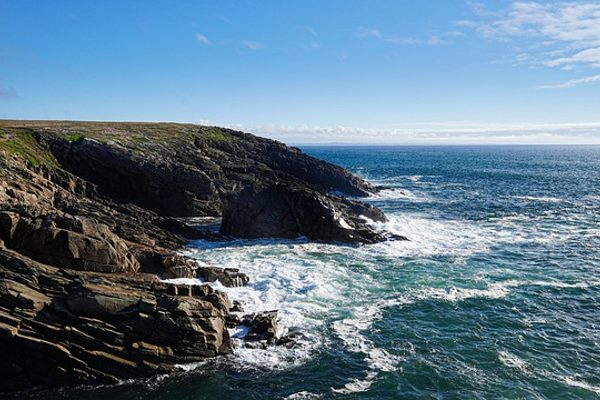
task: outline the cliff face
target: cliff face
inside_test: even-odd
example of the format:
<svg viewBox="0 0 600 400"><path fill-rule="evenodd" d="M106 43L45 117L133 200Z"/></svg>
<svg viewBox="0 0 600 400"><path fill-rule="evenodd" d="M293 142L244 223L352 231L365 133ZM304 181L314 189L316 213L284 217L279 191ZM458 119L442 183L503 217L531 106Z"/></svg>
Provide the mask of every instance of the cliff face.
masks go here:
<svg viewBox="0 0 600 400"><path fill-rule="evenodd" d="M224 196L242 188L259 184L266 185L283 180L301 182L322 191L337 191L353 196L364 196L375 191L371 185L336 166L314 158L278 142L227 129L199 127L192 125L152 124L109 124L95 123L86 125L58 125L54 127L31 128L30 132L43 147L49 149L62 168L96 185L102 193L121 202L132 203L161 214L181 217L204 215L220 216L223 210Z"/></svg>
<svg viewBox="0 0 600 400"><path fill-rule="evenodd" d="M291 237L302 235L314 240L370 243L386 239L383 234L369 229L361 215L380 221L385 218L379 210L361 203L328 194L331 190L361 197L375 191L371 185L339 168L273 141L230 130L195 125L0 121L0 390L13 390L38 385L61 385L88 382L104 382L171 371L178 365L232 352L232 346L226 327L233 320L228 297L205 286L190 287L163 283L156 277L199 277L232 285L245 284L249 279L234 269L202 268L174 252L189 239L212 238L216 234L198 231L173 217L223 216L221 234L237 237Z"/></svg>

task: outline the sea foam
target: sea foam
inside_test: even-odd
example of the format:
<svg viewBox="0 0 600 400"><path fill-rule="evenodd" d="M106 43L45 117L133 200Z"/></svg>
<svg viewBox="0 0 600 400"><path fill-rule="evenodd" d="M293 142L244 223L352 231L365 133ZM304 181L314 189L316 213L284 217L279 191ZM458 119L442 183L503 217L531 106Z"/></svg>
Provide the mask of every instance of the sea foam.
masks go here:
<svg viewBox="0 0 600 400"><path fill-rule="evenodd" d="M209 285L225 292L233 299L240 301L246 313L278 309L278 336L299 330L302 334L295 348L275 347L264 350L239 347L235 351L234 363L240 368L261 369L285 369L304 364L320 349L329 347L335 338L341 341L346 350L363 356L366 365L363 377L350 379L339 387L332 388L335 392L344 393L367 391L380 374L397 370L403 361L401 357L377 346L369 337L373 324L383 317L383 310L390 307L401 307L423 301L461 302L471 298L498 299L508 296L513 288L528 285L570 288L596 284L592 281L587 283L532 280L509 280L485 283L485 279L433 288L426 282L415 287L406 287L399 293L389 292L382 298L377 291L382 285L372 273L379 266L375 259L397 260L418 257L453 257L456 263L477 253L486 253L499 238L492 230L467 221L435 220L426 216L405 213L389 215L388 222L370 222L374 228L409 237L409 241L390 241L368 246L340 246L308 242L304 240L242 240L222 243L194 242L184 253L204 264L238 268L250 277L250 283L245 287L228 288L215 281ZM504 364L519 364L507 353L499 356ZM172 280L173 283L202 284L200 280ZM299 392L297 398L319 396L309 392ZM233 336L242 337L244 332L231 331ZM330 337L328 328L332 328L336 338Z"/></svg>

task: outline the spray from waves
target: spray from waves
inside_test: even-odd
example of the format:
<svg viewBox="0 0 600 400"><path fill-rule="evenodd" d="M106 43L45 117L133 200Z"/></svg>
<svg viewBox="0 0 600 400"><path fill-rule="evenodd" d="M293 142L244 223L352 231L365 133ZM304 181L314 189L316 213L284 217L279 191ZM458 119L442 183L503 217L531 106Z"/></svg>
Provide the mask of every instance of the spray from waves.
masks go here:
<svg viewBox="0 0 600 400"><path fill-rule="evenodd" d="M276 347L269 350L237 348L235 360L239 367L279 369L291 367L305 363L317 349L329 345L330 339L325 331L328 326L332 326L349 350L365 353L371 378L376 377L376 372L394 368L399 360L378 348L360 332L376 320L386 303L379 302L365 311L365 299L381 297L376 293L383 284L371 275L379 267L376 258L389 260L392 264L405 257L445 255L462 258L487 247L472 224L448 221L440 222L416 216L392 216L384 228L411 237L410 241L385 242L376 245L352 247L312 243L301 240L243 240L231 242L211 243L202 241L191 243L185 254L196 259L202 264L238 268L252 278L246 287L227 288L217 282L209 284L215 288L225 292L233 299L240 301L246 313L278 309L278 335L284 335L292 331L299 331L303 334L295 348ZM439 292L421 293L420 298L433 297L459 299L478 294L453 288ZM352 311L354 317L339 320L339 310ZM204 284L199 280L179 280L171 282L190 284ZM356 382L352 385L356 391L365 382ZM240 336L243 332L232 331L232 336ZM349 260L358 267L348 265Z"/></svg>
<svg viewBox="0 0 600 400"><path fill-rule="evenodd" d="M492 241L488 231L474 224L456 220L449 220L441 221L411 214L395 214L389 216L387 222L376 222L364 217L374 229L386 231L409 238L406 242L386 242L373 246L374 251L386 253L392 256L409 257L426 257L443 255L448 256L466 257L475 253L488 251Z"/></svg>
<svg viewBox="0 0 600 400"><path fill-rule="evenodd" d="M387 242L369 246L348 247L306 242L302 240L243 240L225 243L195 242L188 249L186 254L205 264L239 268L252 278L246 287L228 288L216 282L209 285L227 293L231 299L240 301L247 313L278 309L278 335L284 335L292 331L299 331L303 334L295 348L248 349L238 346L233 361L238 368L263 369L286 369L307 363L319 349L330 346L333 339L327 334L329 326L348 351L363 355L367 368L363 377L351 379L341 387L331 389L340 394L368 391L380 374L397 370L403 359L377 346L368 336L374 323L382 318L384 309L425 301L459 302L472 298L498 299L507 296L512 288L529 285L568 288L589 287L600 282L568 282L533 280L509 280L487 284L482 280L441 287L410 287L400 293L387 293L385 299L381 299L381 282L371 274L379 265L374 259L394 260L395 265L401 258L449 256L459 263L474 253L487 251L494 241L489 231L474 224L463 221L437 221L421 216L406 214L401 215L391 214L387 223L372 223L376 228L407 236L411 240ZM180 280L176 283L203 284L200 280ZM309 392L301 393L298 398L317 396ZM232 336L241 336L243 332L231 331ZM359 266L350 268L348 260ZM347 313L346 317L340 317L340 312Z"/></svg>
<svg viewBox="0 0 600 400"><path fill-rule="evenodd" d="M278 309L278 336L284 335L292 331L299 330L302 334L297 346L293 348L278 347L265 350L239 347L235 350L236 356L235 360L243 367L276 369L287 368L304 363L317 348L327 344L327 340L319 334L324 324L322 317L330 308L332 304L338 304L342 301L340 297L349 274L340 266L309 254L319 252L318 245L277 242L265 245L263 240L258 244L248 241L247 245L235 247L222 246L203 249L189 248L187 255L213 265L236 266L252 278L248 286L231 288L223 286L219 282L209 283L212 287L228 294L230 298L237 300L242 304L245 313L250 313ZM179 280L174 282L190 284L204 284L199 280ZM232 331L233 336L241 336L240 332Z"/></svg>

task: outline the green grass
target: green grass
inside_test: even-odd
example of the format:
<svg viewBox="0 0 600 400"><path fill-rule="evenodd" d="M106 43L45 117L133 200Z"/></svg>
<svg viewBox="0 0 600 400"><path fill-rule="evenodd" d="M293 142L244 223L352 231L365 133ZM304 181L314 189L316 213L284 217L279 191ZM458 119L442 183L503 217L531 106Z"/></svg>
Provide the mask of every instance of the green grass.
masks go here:
<svg viewBox="0 0 600 400"><path fill-rule="evenodd" d="M56 168L58 164L55 158L48 152L41 148L37 142L28 131L15 128L0 128L0 151L9 156L15 156L24 160L30 165L36 168L43 167L50 169Z"/></svg>
<svg viewBox="0 0 600 400"><path fill-rule="evenodd" d="M70 134L65 137L68 141L74 143L74 142L78 142L84 139L85 137L84 135L73 133L74 134Z"/></svg>
<svg viewBox="0 0 600 400"><path fill-rule="evenodd" d="M112 142L134 151L145 153L161 147L169 151L184 151L193 146L195 141L204 141L209 146L219 147L220 145L233 143L241 139L234 132L227 129L211 126L204 126L189 124L165 123L120 122L48 121L22 121L0 120L0 131L17 130L25 132L35 132L43 135L47 133L56 135L72 143L76 143L85 138L106 144ZM27 146L22 136L16 140L12 139L12 143L0 144L0 150L3 148L11 154L17 154L26 159L33 165L44 165L50 162L47 155L39 154L44 151L31 143ZM7 136L6 131L0 138Z"/></svg>
<svg viewBox="0 0 600 400"><path fill-rule="evenodd" d="M204 133L203 137L207 139L211 140L215 142L230 142L233 140L233 136L230 135L216 128L210 128Z"/></svg>

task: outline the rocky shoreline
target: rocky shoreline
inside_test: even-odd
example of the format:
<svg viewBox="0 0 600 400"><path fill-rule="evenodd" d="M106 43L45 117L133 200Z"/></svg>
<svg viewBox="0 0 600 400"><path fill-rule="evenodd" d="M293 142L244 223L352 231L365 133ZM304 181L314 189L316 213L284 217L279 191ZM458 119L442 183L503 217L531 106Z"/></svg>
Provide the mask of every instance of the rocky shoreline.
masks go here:
<svg viewBox="0 0 600 400"><path fill-rule="evenodd" d="M23 121L0 121L0 391L15 391L29 388L104 383L177 371L178 366L232 353L234 344L227 330L242 324L248 329L245 346L253 348L293 344L294 337L276 338L276 310L244 316L241 306L208 285L181 285L162 281L171 278L196 278L229 286L245 286L250 278L231 266L202 266L177 252L189 240L221 240L268 237L293 238L304 235L308 240L356 244L381 242L391 236L372 229L366 220L385 221L385 214L372 206L331 193L344 193L353 197L368 196L378 189L339 167L323 162L278 142L227 129L184 124ZM185 222L190 217L223 217L219 233L196 228Z"/></svg>

